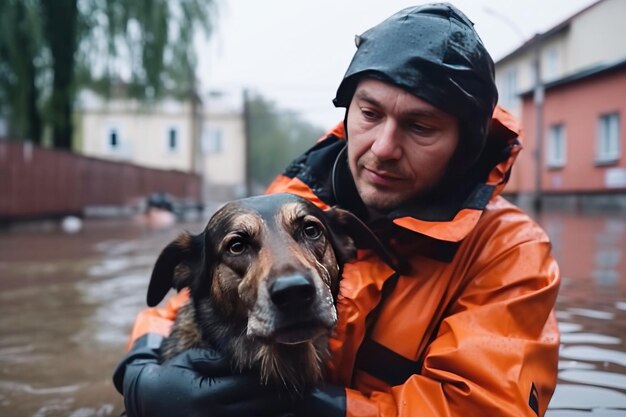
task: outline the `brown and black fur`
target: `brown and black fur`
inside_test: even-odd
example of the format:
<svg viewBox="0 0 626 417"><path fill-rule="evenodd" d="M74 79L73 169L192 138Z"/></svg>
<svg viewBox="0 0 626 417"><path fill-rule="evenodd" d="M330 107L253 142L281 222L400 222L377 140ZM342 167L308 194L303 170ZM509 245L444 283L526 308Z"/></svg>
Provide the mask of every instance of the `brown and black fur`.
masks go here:
<svg viewBox="0 0 626 417"><path fill-rule="evenodd" d="M321 381L323 364L328 356L328 339L337 318L335 307L343 265L357 254L352 237L355 230L353 216L342 210L334 209L324 212L305 199L289 194L276 194L238 200L228 203L213 215L200 235L182 234L162 251L152 273L147 299L150 306L158 304L172 287L179 290L186 287L190 288L191 302L179 311L171 336L163 343L163 361L188 348L209 346L231 357L234 371L253 369L259 372L262 382L279 384L294 392L300 392Z"/></svg>

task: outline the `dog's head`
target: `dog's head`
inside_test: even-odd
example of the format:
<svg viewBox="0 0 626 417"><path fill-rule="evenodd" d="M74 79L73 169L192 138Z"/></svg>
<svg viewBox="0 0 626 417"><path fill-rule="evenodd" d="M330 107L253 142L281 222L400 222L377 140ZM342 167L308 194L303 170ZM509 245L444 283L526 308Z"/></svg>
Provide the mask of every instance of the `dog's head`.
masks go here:
<svg viewBox="0 0 626 417"><path fill-rule="evenodd" d="M201 234L197 235L184 234L167 246L158 258L151 277L147 299L149 306L157 305L172 287L178 289L189 287L194 303L211 302L212 307L234 322L245 323L247 335L267 343L274 343L286 345L306 342L330 331L336 320L335 303L343 264L355 256L356 250L353 242L354 216L340 209L322 211L306 199L290 194L275 194L231 201L214 214Z"/></svg>

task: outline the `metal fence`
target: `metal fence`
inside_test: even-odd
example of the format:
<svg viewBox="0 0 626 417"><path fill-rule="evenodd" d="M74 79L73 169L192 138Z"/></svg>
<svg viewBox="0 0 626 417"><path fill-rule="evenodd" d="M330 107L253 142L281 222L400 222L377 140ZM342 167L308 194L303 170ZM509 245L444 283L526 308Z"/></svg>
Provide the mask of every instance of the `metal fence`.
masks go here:
<svg viewBox="0 0 626 417"><path fill-rule="evenodd" d="M41 148L28 143L12 142L0 140L0 220L13 220L59 216L67 214L83 214L88 207L125 207L134 204L154 192L168 193L177 199L197 204L201 204L201 178L197 175L179 171L154 169L136 166L128 163L103 160L75 154L70 152Z"/></svg>

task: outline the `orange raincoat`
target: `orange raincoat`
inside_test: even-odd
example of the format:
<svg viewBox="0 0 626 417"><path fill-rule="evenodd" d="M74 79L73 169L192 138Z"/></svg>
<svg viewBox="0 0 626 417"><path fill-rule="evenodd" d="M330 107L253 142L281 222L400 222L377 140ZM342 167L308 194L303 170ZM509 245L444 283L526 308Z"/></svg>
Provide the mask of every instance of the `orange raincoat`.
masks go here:
<svg viewBox="0 0 626 417"><path fill-rule="evenodd" d="M506 143L507 154L491 170L485 183L450 221L427 221L409 216L394 218L395 225L418 233L412 239L396 242L393 249L409 263L411 272L403 276L383 262L373 252L360 250L358 260L345 266L338 302L339 320L330 346L332 354L328 369L328 382L346 387L347 417L384 416L463 416L543 416L556 385L559 335L553 310L560 281L558 268L551 254L551 245L544 231L520 210L499 195L506 182L513 162L521 147L517 138L519 131L511 116L497 107L487 145ZM267 192L289 192L304 196L323 208L329 207L323 190L308 170L288 171L275 180ZM138 316L130 341L148 332L167 333L178 308L187 298L185 293L171 299L166 307L146 310ZM344 135L342 124L319 143L341 141Z"/></svg>

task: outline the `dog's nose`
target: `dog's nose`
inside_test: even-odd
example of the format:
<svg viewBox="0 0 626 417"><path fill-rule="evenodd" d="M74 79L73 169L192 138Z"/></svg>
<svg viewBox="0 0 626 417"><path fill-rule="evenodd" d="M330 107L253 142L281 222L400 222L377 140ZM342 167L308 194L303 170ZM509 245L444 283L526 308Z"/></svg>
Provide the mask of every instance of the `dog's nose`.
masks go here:
<svg viewBox="0 0 626 417"><path fill-rule="evenodd" d="M281 310L293 310L307 306L311 304L315 297L315 288L311 279L303 275L298 275L281 276L275 280L271 285L269 289L271 301Z"/></svg>

